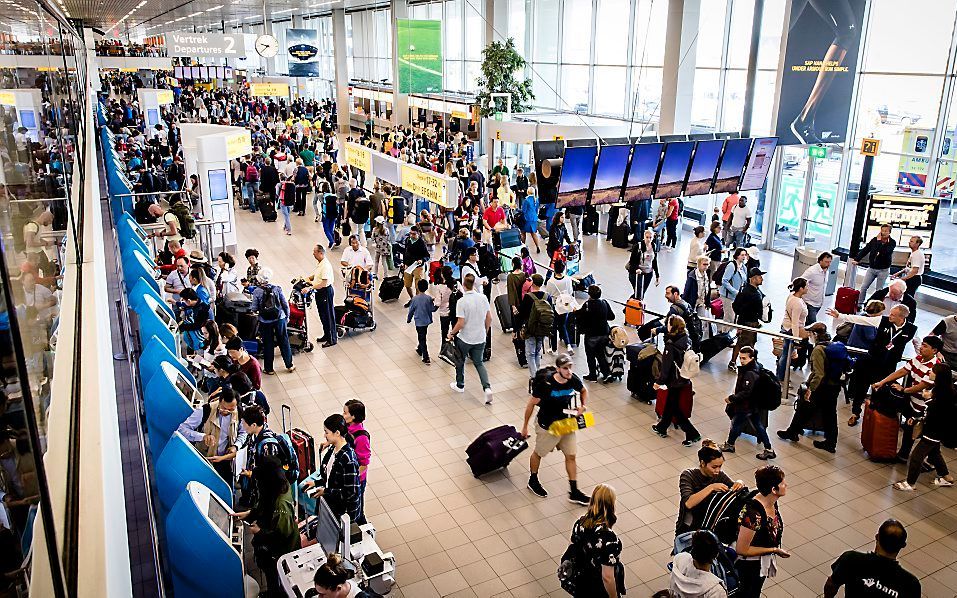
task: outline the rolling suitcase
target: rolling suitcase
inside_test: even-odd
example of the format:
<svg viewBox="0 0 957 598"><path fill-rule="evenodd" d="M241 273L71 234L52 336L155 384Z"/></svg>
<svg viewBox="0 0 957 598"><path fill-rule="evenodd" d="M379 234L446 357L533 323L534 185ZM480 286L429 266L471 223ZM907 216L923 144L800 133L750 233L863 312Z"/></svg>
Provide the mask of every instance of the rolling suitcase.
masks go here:
<svg viewBox="0 0 957 598"><path fill-rule="evenodd" d="M379 299L384 302L390 302L398 299L404 286L402 278L397 276L389 276L391 277L386 277L381 281L379 291Z"/></svg>
<svg viewBox="0 0 957 598"><path fill-rule="evenodd" d="M526 352L524 340L518 338L513 339L513 344L515 348L519 366L524 368L528 366Z"/></svg>
<svg viewBox="0 0 957 598"><path fill-rule="evenodd" d="M642 325L644 322L643 304L641 300L632 298L627 300L624 308L625 322L628 325L637 327Z"/></svg>
<svg viewBox="0 0 957 598"><path fill-rule="evenodd" d="M259 207L262 219L265 222L275 222L277 219L277 213L275 205L267 196L264 201Z"/></svg>
<svg viewBox="0 0 957 598"><path fill-rule="evenodd" d="M519 454L527 448L528 444L514 426L504 425L492 429L482 434L466 448L467 462L476 478L480 476L505 467Z"/></svg>
<svg viewBox="0 0 957 598"><path fill-rule="evenodd" d="M860 291L850 287L842 287L837 290L835 304L835 309L842 314L856 314L858 311L858 305L860 297Z"/></svg>
<svg viewBox="0 0 957 598"><path fill-rule="evenodd" d="M693 407L693 398L694 392L691 384L687 384L681 388L681 393L679 397L679 410L686 418L690 419ZM655 403L655 412L659 418L663 415L668 393L668 389L662 388L657 391ZM668 424L675 424L674 420Z"/></svg>
<svg viewBox="0 0 957 598"><path fill-rule="evenodd" d="M283 434L287 434L296 452L296 458L299 465L298 481L303 481L307 476L316 471L316 459L315 446L313 437L302 429L288 427L287 422L291 423L291 407L286 404L281 404L281 422Z"/></svg>
<svg viewBox="0 0 957 598"><path fill-rule="evenodd" d="M637 363L630 366L628 371L627 382L627 388L633 398L649 404L653 402L655 398L655 392L653 388L654 378L651 376L649 364Z"/></svg>
<svg viewBox="0 0 957 598"><path fill-rule="evenodd" d="M308 193L304 194L300 194L297 190L296 197L294 202L293 211L296 213L301 214L305 212L306 206L306 196Z"/></svg>
<svg viewBox="0 0 957 598"><path fill-rule="evenodd" d="M253 313L239 313L236 317L236 321L234 325L236 326L239 337L245 340L254 340L257 338L259 322L258 315Z"/></svg>
<svg viewBox="0 0 957 598"><path fill-rule="evenodd" d="M722 351L732 346L735 342L728 333L720 333L700 342L700 351L702 356L701 363L706 362Z"/></svg>
<svg viewBox="0 0 957 598"><path fill-rule="evenodd" d="M870 401L865 403L861 433L861 444L871 461L891 461L895 459L898 451L898 436L900 425L897 415L892 417L884 414L873 408Z"/></svg>
<svg viewBox="0 0 957 598"><path fill-rule="evenodd" d="M435 284L436 280L436 273L442 268L443 264L441 261L431 261L429 264L429 268L428 279L431 284Z"/></svg>
<svg viewBox="0 0 957 598"><path fill-rule="evenodd" d="M624 378L625 372L625 352L623 348L619 348L609 342L605 347L605 357L610 369L610 377L620 381Z"/></svg>
<svg viewBox="0 0 957 598"><path fill-rule="evenodd" d="M507 332L511 331L513 327L512 322L512 315L511 306L508 301L508 294L504 294L496 297L494 301L496 312L503 332Z"/></svg>
<svg viewBox="0 0 957 598"><path fill-rule="evenodd" d="M599 213L595 207L590 205L586 207L582 227L582 235L589 235L598 234L599 230Z"/></svg>
<svg viewBox="0 0 957 598"><path fill-rule="evenodd" d="M629 248L629 240L630 230L628 224L623 225L613 225L614 229L612 235L612 246L619 248Z"/></svg>

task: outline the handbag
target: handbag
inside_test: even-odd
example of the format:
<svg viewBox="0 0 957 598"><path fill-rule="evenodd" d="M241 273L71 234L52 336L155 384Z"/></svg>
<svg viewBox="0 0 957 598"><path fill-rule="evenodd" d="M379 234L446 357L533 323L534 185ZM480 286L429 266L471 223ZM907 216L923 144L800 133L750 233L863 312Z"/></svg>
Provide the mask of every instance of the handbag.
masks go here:
<svg viewBox="0 0 957 598"><path fill-rule="evenodd" d="M779 357L783 354L784 346L784 339L777 337L772 337L772 353L775 357Z"/></svg>
<svg viewBox="0 0 957 598"><path fill-rule="evenodd" d="M454 366L464 362L464 355L461 350L454 341L445 341L440 349L439 358L443 361Z"/></svg>
<svg viewBox="0 0 957 598"><path fill-rule="evenodd" d="M724 309L722 297L718 297L710 302L710 308L711 312L716 319L722 319L724 316Z"/></svg>
<svg viewBox="0 0 957 598"><path fill-rule="evenodd" d="M526 221L524 213L520 210L515 210L513 217L513 222L515 226L521 228L526 225Z"/></svg>

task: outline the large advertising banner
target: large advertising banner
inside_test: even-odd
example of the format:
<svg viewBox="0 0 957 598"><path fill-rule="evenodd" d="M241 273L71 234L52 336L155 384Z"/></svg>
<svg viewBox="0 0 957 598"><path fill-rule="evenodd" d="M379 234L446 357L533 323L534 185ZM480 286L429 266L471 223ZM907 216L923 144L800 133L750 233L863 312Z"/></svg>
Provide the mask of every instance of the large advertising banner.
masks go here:
<svg viewBox="0 0 957 598"><path fill-rule="evenodd" d="M314 29L287 29L286 34L286 41L288 57L288 73L290 77L318 77L320 73L320 67L318 31Z"/></svg>
<svg viewBox="0 0 957 598"><path fill-rule="evenodd" d="M443 92L441 20L419 20L397 19L397 39L399 82L399 92L404 94L415 93L439 93Z"/></svg>
<svg viewBox="0 0 957 598"><path fill-rule="evenodd" d="M793 145L843 142L846 135L855 75L857 71L863 19L867 0L831 0L827 2L794 2L788 25L788 35L781 84L776 130L781 145Z"/></svg>

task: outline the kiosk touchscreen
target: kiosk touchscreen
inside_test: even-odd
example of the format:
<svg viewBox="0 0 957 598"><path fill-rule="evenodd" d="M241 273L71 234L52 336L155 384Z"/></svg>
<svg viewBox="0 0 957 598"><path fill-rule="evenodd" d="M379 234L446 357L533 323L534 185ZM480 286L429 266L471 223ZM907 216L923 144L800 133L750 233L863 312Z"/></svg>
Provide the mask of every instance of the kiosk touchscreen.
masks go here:
<svg viewBox="0 0 957 598"><path fill-rule="evenodd" d="M139 246L147 253L149 253L149 233L140 226L130 214L124 213L117 219L118 236L121 247L124 251L129 243L134 242Z"/></svg>
<svg viewBox="0 0 957 598"><path fill-rule="evenodd" d="M156 462L154 469L155 482L160 502L165 512L169 512L190 482L199 482L208 488L227 505L232 505L233 499L229 484L215 471L211 465L183 435L178 432L174 432Z"/></svg>
<svg viewBox="0 0 957 598"><path fill-rule="evenodd" d="M175 320L171 315L165 303L156 301L154 297L147 295L143 295L143 300L139 308L136 312L139 323L140 338L149 339L155 335L173 354L180 355L178 338L176 334L177 324Z"/></svg>
<svg viewBox="0 0 957 598"><path fill-rule="evenodd" d="M171 364L191 383L196 386L196 379L184 363L174 355L162 341L154 336L149 339L140 356L139 363L139 371L142 388L147 388L154 375L160 370L163 363Z"/></svg>
<svg viewBox="0 0 957 598"><path fill-rule="evenodd" d="M166 519L166 536L175 597L203 597L208 596L241 597L245 595L244 573L241 554L236 544L241 545L241 532L236 528L243 525L230 516L232 510L221 498L200 482L190 481L175 503Z"/></svg>
<svg viewBox="0 0 957 598"><path fill-rule="evenodd" d="M146 280L158 292L161 290L158 282L154 277L154 265L151 259L144 253L137 249L133 249L122 261L124 281L127 292L133 291L132 290L140 278Z"/></svg>
<svg viewBox="0 0 957 598"><path fill-rule="evenodd" d="M150 283L142 279L136 283L133 289L128 295L128 305L134 312L138 313L142 310L143 298L148 295L164 307L170 316L174 316L171 306L164 301L161 296Z"/></svg>
<svg viewBox="0 0 957 598"><path fill-rule="evenodd" d="M194 385L171 363L162 363L159 371L154 374L144 393L144 404L151 454L155 461L162 452L172 434L191 413L197 404L193 399L199 394Z"/></svg>

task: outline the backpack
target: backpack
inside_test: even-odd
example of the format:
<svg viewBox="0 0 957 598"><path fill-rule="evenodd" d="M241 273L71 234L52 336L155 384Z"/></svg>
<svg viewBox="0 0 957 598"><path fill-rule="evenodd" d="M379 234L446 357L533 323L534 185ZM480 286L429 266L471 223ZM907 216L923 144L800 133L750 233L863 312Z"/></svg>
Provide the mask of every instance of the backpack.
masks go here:
<svg viewBox="0 0 957 598"><path fill-rule="evenodd" d="M550 336L554 327L554 312L550 303L544 298L539 298L534 294L530 294L532 301L532 306L526 326L526 337L545 337Z"/></svg>
<svg viewBox="0 0 957 598"><path fill-rule="evenodd" d="M267 287L263 287L263 295L259 307L260 316L265 320L277 320L280 316L280 303L276 293L274 285L270 285Z"/></svg>
<svg viewBox="0 0 957 598"><path fill-rule="evenodd" d="M286 477L290 484L298 483L299 473L299 467L298 456L293 445L291 440L287 434L275 434L274 432L262 439L261 444L272 442L277 443L280 448L280 452L284 454L280 460Z"/></svg>
<svg viewBox="0 0 957 598"><path fill-rule="evenodd" d="M156 222L157 218L149 213L149 208L154 202L145 197L140 197L136 202L134 206L134 216L137 223L142 224L152 224Z"/></svg>
<svg viewBox="0 0 957 598"><path fill-rule="evenodd" d="M173 213L178 219L180 226L179 234L185 239L193 239L196 235L195 219L189 206L183 201L178 201L170 206L169 211Z"/></svg>
<svg viewBox="0 0 957 598"><path fill-rule="evenodd" d="M691 347L696 350L699 348L703 333L703 325L697 312L685 302L677 305L681 308L682 312L681 316L685 323L687 332L691 341Z"/></svg>
<svg viewBox="0 0 957 598"><path fill-rule="evenodd" d="M755 407L763 410L772 411L778 408L781 404L782 385L777 378L776 373L758 364L758 377L753 386L751 392L751 404Z"/></svg>
<svg viewBox="0 0 957 598"><path fill-rule="evenodd" d="M734 543L738 535L739 521L740 514L744 508L757 494L757 490L749 490L746 486L736 491L718 492L714 493L708 498L700 528L714 532L721 543L730 544Z"/></svg>
<svg viewBox="0 0 957 598"><path fill-rule="evenodd" d="M245 173L245 178L246 182L257 182L260 180L259 176L259 172L253 163L247 165Z"/></svg>
<svg viewBox="0 0 957 598"><path fill-rule="evenodd" d="M723 260L719 265L712 277L712 281L716 284L720 286L722 283L724 274L731 260Z"/></svg>
<svg viewBox="0 0 957 598"><path fill-rule="evenodd" d="M684 354L682 365L678 369L678 373L681 378L687 380L691 380L699 374L702 355L689 348Z"/></svg>
<svg viewBox="0 0 957 598"><path fill-rule="evenodd" d="M347 434L346 439L349 445L355 450L356 446L356 438L365 436L364 437L368 438L371 444L371 436L368 431L363 429L364 430L359 430L354 433Z"/></svg>
<svg viewBox="0 0 957 598"><path fill-rule="evenodd" d="M543 398L550 385L554 375L557 370L555 366L545 366L537 371L533 377L529 382L529 394L537 398Z"/></svg>
<svg viewBox="0 0 957 598"><path fill-rule="evenodd" d="M850 357L845 344L838 341L828 343L825 349L825 380L835 384L841 384L845 381L852 364L852 360Z"/></svg>
<svg viewBox="0 0 957 598"><path fill-rule="evenodd" d="M296 187L294 183L289 181L283 184L281 191L282 193L282 205L289 207L294 206L296 199Z"/></svg>
<svg viewBox="0 0 957 598"><path fill-rule="evenodd" d="M722 543L715 533L705 529L703 533L708 533L714 536L719 545L719 551L711 566L711 572L720 579L729 596L735 595L740 583L739 575L735 566L737 555L733 549L727 545L735 542ZM683 552L690 552L694 534L700 530L695 530L676 535L673 552L676 555ZM667 568L672 569L673 563L669 563Z"/></svg>

